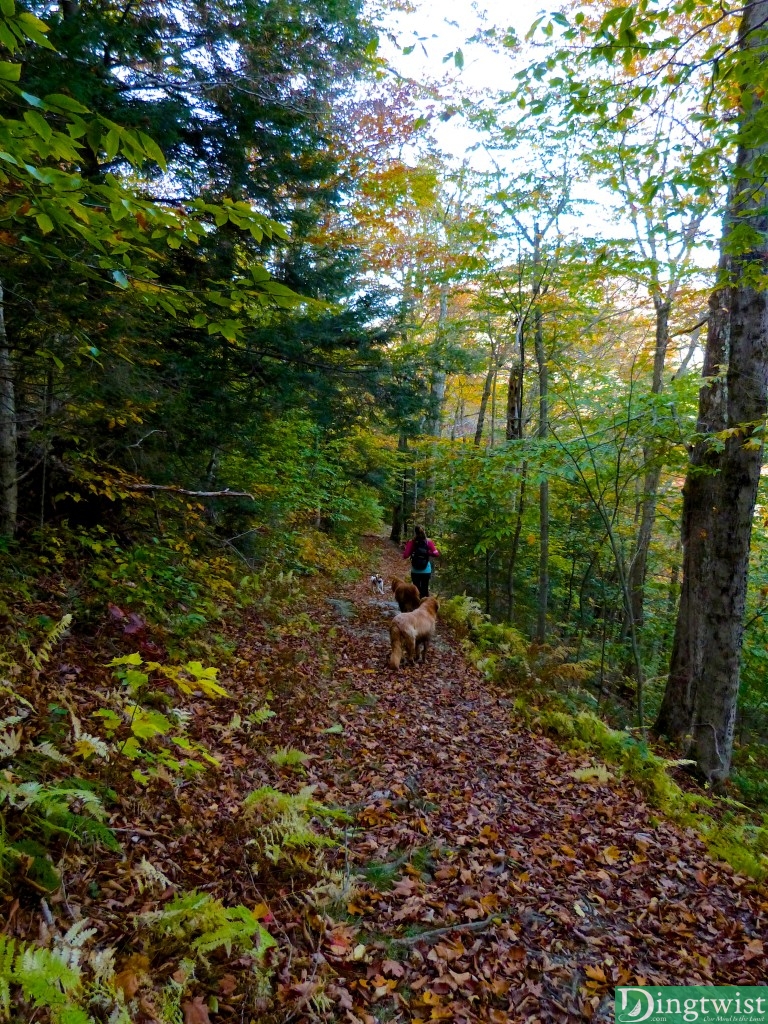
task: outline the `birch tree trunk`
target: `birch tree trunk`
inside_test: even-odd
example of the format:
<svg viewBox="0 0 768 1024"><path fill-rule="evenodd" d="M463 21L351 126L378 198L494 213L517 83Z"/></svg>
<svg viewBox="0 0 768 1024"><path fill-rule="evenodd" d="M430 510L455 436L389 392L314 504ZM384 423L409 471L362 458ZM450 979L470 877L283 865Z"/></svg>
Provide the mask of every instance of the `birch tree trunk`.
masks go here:
<svg viewBox="0 0 768 1024"><path fill-rule="evenodd" d="M0 536L14 536L17 523L18 490L17 479L17 427L15 397L14 369L5 324L3 287L0 281Z"/></svg>

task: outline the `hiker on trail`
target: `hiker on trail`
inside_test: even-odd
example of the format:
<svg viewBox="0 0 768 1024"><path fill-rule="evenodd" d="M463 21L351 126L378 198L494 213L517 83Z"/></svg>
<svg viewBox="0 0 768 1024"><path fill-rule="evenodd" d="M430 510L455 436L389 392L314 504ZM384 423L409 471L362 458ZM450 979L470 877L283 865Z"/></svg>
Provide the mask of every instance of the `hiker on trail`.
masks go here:
<svg viewBox="0 0 768 1024"><path fill-rule="evenodd" d="M411 581L417 586L421 598L429 596L429 585L432 571L431 558L440 557L440 553L432 540L427 537L424 528L416 525L413 538L407 542L402 555L403 559L411 558Z"/></svg>

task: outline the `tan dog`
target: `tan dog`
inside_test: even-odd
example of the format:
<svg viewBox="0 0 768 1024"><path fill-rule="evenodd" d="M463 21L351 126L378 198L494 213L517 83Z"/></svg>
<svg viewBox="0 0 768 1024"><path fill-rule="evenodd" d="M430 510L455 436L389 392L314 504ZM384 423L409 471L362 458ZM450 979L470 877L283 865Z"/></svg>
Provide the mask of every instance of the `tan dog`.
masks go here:
<svg viewBox="0 0 768 1024"><path fill-rule="evenodd" d="M391 586L397 603L401 612L410 612L416 610L419 606L421 600L418 588L414 584L406 582L394 576L391 581Z"/></svg>
<svg viewBox="0 0 768 1024"><path fill-rule="evenodd" d="M390 628L391 652L389 660L389 667L395 669L399 668L404 653L416 663L419 659L419 648L421 653L421 663L425 661L430 641L434 636L439 606L437 599L432 596L422 599L420 606L414 611L398 613L393 619Z"/></svg>

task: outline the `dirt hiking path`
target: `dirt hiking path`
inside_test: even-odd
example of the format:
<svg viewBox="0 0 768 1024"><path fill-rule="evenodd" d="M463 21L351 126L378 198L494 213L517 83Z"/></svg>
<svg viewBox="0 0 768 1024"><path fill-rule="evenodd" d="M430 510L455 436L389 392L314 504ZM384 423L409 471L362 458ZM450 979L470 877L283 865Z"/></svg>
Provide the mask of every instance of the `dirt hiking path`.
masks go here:
<svg viewBox="0 0 768 1024"><path fill-rule="evenodd" d="M596 762L563 751L555 743L515 722L511 696L488 684L469 665L443 626L425 665L389 671L387 625L397 606L372 592L367 576L321 612L329 657L318 686L317 666L302 666L299 689L287 690L278 710L281 733L293 728L295 745L313 755L308 774L319 799L357 811L345 847L330 858L344 874L342 899L347 911L312 917L283 967L279 985L287 1021L450 1021L531 1022L612 1021L614 985L765 984L764 945L768 910L765 892L709 858L695 834L659 820L630 780L580 781L573 773ZM408 567L390 541L370 539L370 572L404 577ZM439 572L431 589L439 594Z"/></svg>

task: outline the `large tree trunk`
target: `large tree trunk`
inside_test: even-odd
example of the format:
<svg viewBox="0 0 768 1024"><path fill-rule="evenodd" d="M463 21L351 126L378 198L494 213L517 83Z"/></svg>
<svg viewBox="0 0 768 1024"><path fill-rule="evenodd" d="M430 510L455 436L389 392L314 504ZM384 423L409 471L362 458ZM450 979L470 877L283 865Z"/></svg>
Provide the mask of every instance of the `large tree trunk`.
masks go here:
<svg viewBox="0 0 768 1024"><path fill-rule="evenodd" d="M702 611L706 604L711 570L709 540L719 501L718 457L708 440L700 440L692 449L683 495L681 531L682 551L682 582L667 686L653 730L679 743L691 733L697 686L703 672L705 620ZM707 340L702 375L705 382L700 390L697 429L698 435L711 435L723 430L726 424L725 385L718 373L724 372L728 359L729 289L718 289L710 296ZM720 259L718 277L725 281L730 269L730 260L724 252Z"/></svg>
<svg viewBox="0 0 768 1024"><path fill-rule="evenodd" d="M721 451L703 456L717 475L697 476L692 458L687 480L683 592L670 674L670 686L679 687L692 708L692 753L702 774L716 785L729 775L734 734L751 532L763 453L763 430L768 397L768 293L763 282L768 251L768 187L763 170L768 154L762 101L751 85L743 86L748 93L741 110L739 146L729 209L724 230L724 252L734 248L732 228L751 246L733 253L732 285L723 295L725 309L730 311L724 403L724 427L741 429L727 438ZM739 38L740 59L744 65L743 83L756 81L766 59L768 0L754 0L745 7ZM712 331L708 337L715 347L722 343ZM680 623L684 613L689 621Z"/></svg>
<svg viewBox="0 0 768 1024"><path fill-rule="evenodd" d="M0 282L0 536L14 536L17 523L18 490L17 479L17 429L14 372L11 354L6 331L4 313L4 296L2 282Z"/></svg>

